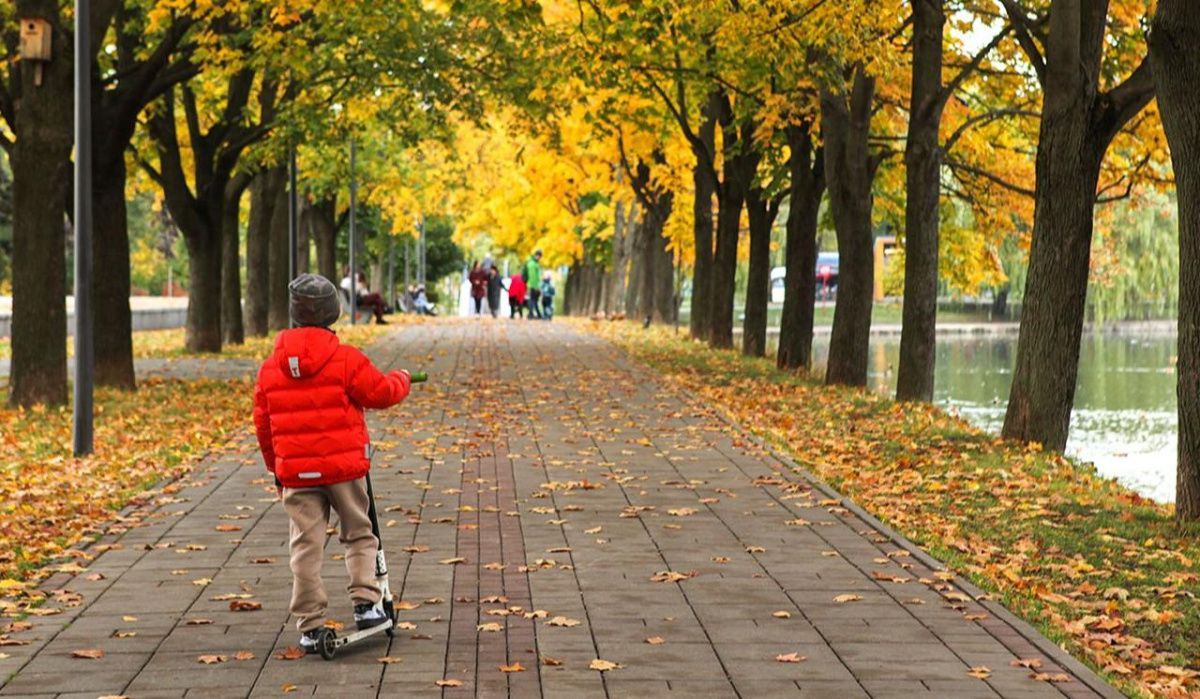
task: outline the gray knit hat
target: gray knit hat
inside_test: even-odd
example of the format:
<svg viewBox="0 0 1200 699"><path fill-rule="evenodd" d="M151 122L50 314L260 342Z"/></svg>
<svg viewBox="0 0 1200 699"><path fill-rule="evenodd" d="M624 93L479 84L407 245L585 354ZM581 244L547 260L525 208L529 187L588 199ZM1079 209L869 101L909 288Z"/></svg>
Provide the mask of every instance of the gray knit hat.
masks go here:
<svg viewBox="0 0 1200 699"><path fill-rule="evenodd" d="M335 285L323 276L306 273L300 275L289 284L289 314L294 325L299 326L331 327L338 319L341 312L341 305Z"/></svg>

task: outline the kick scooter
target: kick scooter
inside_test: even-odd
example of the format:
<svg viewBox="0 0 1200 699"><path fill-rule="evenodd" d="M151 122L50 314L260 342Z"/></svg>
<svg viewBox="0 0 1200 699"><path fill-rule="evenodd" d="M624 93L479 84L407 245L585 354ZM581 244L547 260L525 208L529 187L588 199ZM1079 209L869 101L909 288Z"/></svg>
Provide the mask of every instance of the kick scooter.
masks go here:
<svg viewBox="0 0 1200 699"><path fill-rule="evenodd" d="M381 599L388 621L384 623L340 637L330 628L323 628L317 640L317 649L324 660L332 660L340 649L365 640L380 633L386 633L389 638L394 636L396 619L395 610L395 602L390 590L386 560L380 532L379 520L369 470L365 478L369 503L368 513L374 535L379 543L375 562L376 568L375 572L377 584L381 592ZM424 372L412 372L411 383L419 383L427 381L428 375ZM370 454L374 456L374 446Z"/></svg>

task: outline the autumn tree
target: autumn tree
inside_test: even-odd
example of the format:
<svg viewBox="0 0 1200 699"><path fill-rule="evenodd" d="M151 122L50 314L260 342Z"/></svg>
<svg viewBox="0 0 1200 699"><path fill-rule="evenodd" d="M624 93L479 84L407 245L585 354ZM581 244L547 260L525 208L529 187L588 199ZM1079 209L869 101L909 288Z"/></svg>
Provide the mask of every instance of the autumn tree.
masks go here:
<svg viewBox="0 0 1200 699"><path fill-rule="evenodd" d="M1037 148L1034 226L1015 370L1003 432L1009 438L1040 442L1052 449L1065 449L1076 383L1087 288L1094 213L1104 158L1113 139L1154 97L1153 73L1145 54L1135 3L1114 5L1123 11L1112 14L1109 0L1053 0L1039 15L1014 0L1003 1L1044 96Z"/></svg>
<svg viewBox="0 0 1200 699"><path fill-rule="evenodd" d="M218 352L222 346L221 316L224 211L229 202L227 191L242 151L264 134L265 126L248 120L244 114L255 80L254 71L243 69L227 78L219 116L205 128L200 117L200 107L195 87L186 84L167 93L159 110L151 116L148 126L157 156L157 163L143 161L142 166L162 188L167 205L186 242L190 261L189 298L186 329L186 346L192 352ZM181 140L179 125L182 120L187 141ZM190 154L190 167L184 158Z"/></svg>

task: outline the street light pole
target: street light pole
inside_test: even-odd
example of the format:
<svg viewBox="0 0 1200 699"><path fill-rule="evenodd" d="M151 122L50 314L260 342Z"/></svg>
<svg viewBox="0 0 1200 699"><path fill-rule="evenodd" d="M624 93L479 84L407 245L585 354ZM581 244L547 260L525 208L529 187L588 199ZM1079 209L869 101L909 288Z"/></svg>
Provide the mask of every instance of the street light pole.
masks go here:
<svg viewBox="0 0 1200 699"><path fill-rule="evenodd" d="M75 289L74 328L75 356L73 434L73 450L76 457L92 454L94 447L93 418L93 384L94 350L92 302L92 173L90 11L91 0L76 0L74 35L75 148L74 195Z"/></svg>
<svg viewBox="0 0 1200 699"><path fill-rule="evenodd" d="M350 325L356 324L357 304L356 231L357 186L356 177L356 143L352 136L350 143L349 186L349 262L350 296L349 304L350 310Z"/></svg>
<svg viewBox="0 0 1200 699"><path fill-rule="evenodd" d="M418 263L418 281L421 286L426 285L426 220L423 213L420 221L419 238Z"/></svg>
<svg viewBox="0 0 1200 699"><path fill-rule="evenodd" d="M405 306L409 308L409 303L412 299L409 295L412 285L411 266L412 246L412 242L411 238L406 238L405 242L404 257L404 282Z"/></svg>

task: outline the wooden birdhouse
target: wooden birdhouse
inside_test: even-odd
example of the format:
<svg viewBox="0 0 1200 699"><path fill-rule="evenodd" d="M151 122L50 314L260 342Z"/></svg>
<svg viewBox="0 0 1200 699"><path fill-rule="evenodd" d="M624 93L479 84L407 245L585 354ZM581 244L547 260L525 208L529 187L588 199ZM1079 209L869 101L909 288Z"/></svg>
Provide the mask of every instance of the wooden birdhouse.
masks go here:
<svg viewBox="0 0 1200 699"><path fill-rule="evenodd" d="M49 61L51 57L51 46L52 30L49 22L39 18L27 18L21 20L20 47L19 55L22 60L41 61Z"/></svg>
<svg viewBox="0 0 1200 699"><path fill-rule="evenodd" d="M52 31L51 25L47 20L39 18L25 18L20 20L20 33L19 56L21 60L33 62L35 69L35 85L41 85L44 67L44 63L51 60L52 51L51 47Z"/></svg>

